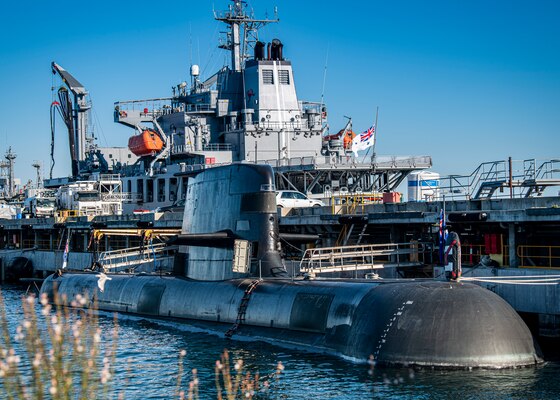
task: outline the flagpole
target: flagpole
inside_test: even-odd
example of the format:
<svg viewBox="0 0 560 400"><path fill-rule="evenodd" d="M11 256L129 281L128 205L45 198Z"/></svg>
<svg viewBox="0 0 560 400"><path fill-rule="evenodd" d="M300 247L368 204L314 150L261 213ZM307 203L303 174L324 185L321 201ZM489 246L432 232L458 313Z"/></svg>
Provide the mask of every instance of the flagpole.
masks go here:
<svg viewBox="0 0 560 400"><path fill-rule="evenodd" d="M364 162L366 158L369 154L373 148L373 152L370 159L372 164L376 154L375 153L375 149L377 130L378 116L378 112L379 108L378 105L376 111L376 116L375 121L373 125L374 132L373 133L373 146L368 148L366 152L362 158L362 163Z"/></svg>
<svg viewBox="0 0 560 400"><path fill-rule="evenodd" d="M377 140L378 128L378 118L379 106L377 106L376 109L376 113L375 122L374 127L375 125L374 139L373 150L371 158L372 165L376 157L375 148Z"/></svg>

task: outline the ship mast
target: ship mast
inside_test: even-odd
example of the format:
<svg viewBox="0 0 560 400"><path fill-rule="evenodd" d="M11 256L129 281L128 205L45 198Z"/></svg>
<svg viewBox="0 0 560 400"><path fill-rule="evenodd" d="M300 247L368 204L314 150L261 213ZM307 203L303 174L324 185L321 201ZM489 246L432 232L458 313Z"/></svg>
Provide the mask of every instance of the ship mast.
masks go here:
<svg viewBox="0 0 560 400"><path fill-rule="evenodd" d="M231 52L231 67L233 71L240 72L246 59L250 57L248 51L249 43L255 44L258 39L258 30L270 23L275 23L279 21L276 8L275 10L275 19L255 19L252 12L250 15L245 12L246 2L239 0L232 0L233 4L229 6L229 11L221 12L214 11L214 16L216 20L224 22L230 26L230 32L227 32L226 43L222 43L218 46Z"/></svg>
<svg viewBox="0 0 560 400"><path fill-rule="evenodd" d="M42 187L41 170L42 166L40 162L38 161L34 161L34 164L33 162L32 167L36 169L36 188L38 189Z"/></svg>
<svg viewBox="0 0 560 400"><path fill-rule="evenodd" d="M16 157L17 157L15 153L12 152L11 145L5 155L5 156L8 166L8 197L13 197L15 194L15 186L14 169L14 165Z"/></svg>

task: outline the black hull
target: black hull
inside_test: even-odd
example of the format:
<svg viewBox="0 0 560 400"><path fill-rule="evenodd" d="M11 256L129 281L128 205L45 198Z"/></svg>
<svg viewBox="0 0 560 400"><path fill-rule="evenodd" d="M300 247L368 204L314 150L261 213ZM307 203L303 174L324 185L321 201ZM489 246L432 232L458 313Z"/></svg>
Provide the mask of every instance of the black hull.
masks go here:
<svg viewBox="0 0 560 400"><path fill-rule="evenodd" d="M98 289L97 274L69 273L58 277L51 276L43 283L42 292L52 296L55 290L69 298L82 294L96 300L100 310L123 312L159 318L200 322L214 333L266 341L279 346L338 356L356 362L367 362L372 355L377 365L412 366L427 366L439 368L506 368L534 365L543 360L526 325L508 304L492 292L470 284L427 281L411 281L380 283L337 281L298 281L270 279L259 282L251 294L245 310L244 320L235 331L231 329L238 319L241 304L247 288L254 280L244 279L210 282L195 281L177 277L164 277L148 275L112 275L103 292Z"/></svg>

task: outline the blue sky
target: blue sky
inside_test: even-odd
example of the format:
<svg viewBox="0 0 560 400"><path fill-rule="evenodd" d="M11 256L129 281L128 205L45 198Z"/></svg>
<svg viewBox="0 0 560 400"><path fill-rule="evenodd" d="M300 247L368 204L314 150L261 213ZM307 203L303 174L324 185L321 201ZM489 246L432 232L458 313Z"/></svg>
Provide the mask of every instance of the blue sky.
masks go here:
<svg viewBox="0 0 560 400"><path fill-rule="evenodd" d="M560 158L560 2L543 0L458 1L454 0L341 2L327 1L249 1L257 16L272 15L274 6L278 7L280 22L261 31L261 39L281 38L285 46L284 55L293 62L298 95L303 100L320 101L322 93L329 110L329 123L333 131L343 128L345 115L353 117L354 130L364 130L371 124L379 107L378 139L376 151L380 155L432 155L435 170L443 175L470 173L480 162L504 159ZM49 62L56 61L83 83L90 92L94 105L94 123L100 146L125 145L132 131L113 122L112 111L114 101L169 96L173 85L188 79L190 63L200 64L203 79L227 62L226 54L216 46L222 25L213 20L212 9L223 10L230 3L226 0L169 2L123 1L72 2L62 1L9 2L3 5L3 33L0 37L0 81L3 93L0 97L0 155L11 145L16 154L16 175L25 180L34 177L33 160L40 160L48 172L50 137L49 118L52 78ZM71 172L64 128L58 125L55 176L66 176Z"/></svg>

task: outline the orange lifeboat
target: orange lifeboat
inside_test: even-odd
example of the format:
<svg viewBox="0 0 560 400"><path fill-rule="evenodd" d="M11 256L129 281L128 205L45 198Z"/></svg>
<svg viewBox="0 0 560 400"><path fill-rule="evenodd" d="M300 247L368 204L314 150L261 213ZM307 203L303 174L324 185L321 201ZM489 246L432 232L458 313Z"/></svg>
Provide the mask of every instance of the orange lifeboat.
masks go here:
<svg viewBox="0 0 560 400"><path fill-rule="evenodd" d="M164 144L162 140L158 134L154 131L149 129L145 129L141 134L130 137L128 142L128 146L132 153L138 156L144 156L156 153L162 150Z"/></svg>

